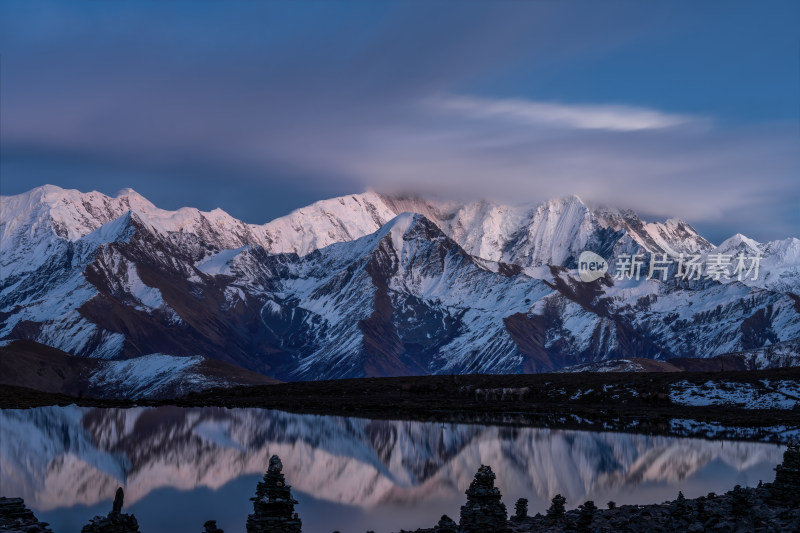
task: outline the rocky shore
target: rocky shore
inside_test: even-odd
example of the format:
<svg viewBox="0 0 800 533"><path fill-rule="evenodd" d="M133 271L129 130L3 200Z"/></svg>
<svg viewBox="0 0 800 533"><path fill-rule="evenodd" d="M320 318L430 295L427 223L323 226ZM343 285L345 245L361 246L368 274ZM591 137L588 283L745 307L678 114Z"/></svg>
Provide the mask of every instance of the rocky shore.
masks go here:
<svg viewBox="0 0 800 533"><path fill-rule="evenodd" d="M413 533L474 533L491 531L497 533L548 532L592 533L599 532L800 532L800 448L795 443L785 451L783 463L776 468L775 483L761 484L755 488L743 488L737 485L733 490L721 495L712 494L694 499L686 499L680 491L675 500L661 504L616 506L613 502L608 502L607 509L600 510L593 501L587 501L574 510L566 511L566 499L557 494L546 513L530 517L527 512L527 500L521 499L516 502L514 516L506 521L506 509L494 484L495 475L488 466L481 466L466 494L468 502L461 510L459 523L444 515L435 528L417 530Z"/></svg>
<svg viewBox="0 0 800 533"><path fill-rule="evenodd" d="M0 531L11 533L53 533L48 524L37 519L32 511L26 507L22 498L14 498L0 497Z"/></svg>
<svg viewBox="0 0 800 533"><path fill-rule="evenodd" d="M273 385L216 389L158 401L143 399L112 400L52 394L0 384L0 409L20 409L48 405L76 405L94 407L174 406L189 407L263 408L295 413L356 417L360 418L535 427L574 430L635 432L656 435L785 443L800 438L800 367L752 371L633 372L581 373L578 380L574 374L446 375L348 379L324 381L282 383Z"/></svg>
<svg viewBox="0 0 800 533"><path fill-rule="evenodd" d="M515 515L505 522L505 506L485 500L485 507L462 510L459 525L445 514L435 528L416 530L412 532L403 530L399 533L473 533L482 532L509 533L536 532L550 533L563 532L575 533L626 532L638 533L653 532L800 532L800 504L797 492L791 492L784 486L774 483L753 488L743 488L737 485L733 490L721 495L712 494L694 499L686 499L680 491L675 500L661 504L616 506L615 502L608 502L608 508L601 510L591 501L587 501L574 510L566 511L566 499L556 494L547 513L527 516L527 500L521 499L517 502ZM487 484L480 490L485 493L493 489ZM491 522L493 527L485 527Z"/></svg>
<svg viewBox="0 0 800 533"><path fill-rule="evenodd" d="M514 514L510 517L499 490L495 485L495 475L490 466L481 465L466 493L467 501L461 508L458 522L446 515L432 528L409 531L400 529L400 533L507 533L540 532L598 533L605 532L714 532L723 533L746 532L800 532L800 445L792 442L785 451L782 464L777 465L775 482L747 488L737 486L727 493L719 495L713 493L694 499L686 499L680 491L675 500L658 504L617 506L614 502L608 502L603 510L591 501L584 502L575 510L567 510L566 498L555 494L547 513L528 516L527 499L519 499L514 506ZM282 472L283 465L279 457L273 454L263 480L258 483L253 501L254 512L247 517L246 533L302 533L302 521L294 509L296 502ZM46 523L39 522L20 498L0 498L0 532L53 533ZM110 514L94 517L80 533L141 533L135 516L123 513L124 491L119 487ZM203 524L203 533L224 533L212 519Z"/></svg>

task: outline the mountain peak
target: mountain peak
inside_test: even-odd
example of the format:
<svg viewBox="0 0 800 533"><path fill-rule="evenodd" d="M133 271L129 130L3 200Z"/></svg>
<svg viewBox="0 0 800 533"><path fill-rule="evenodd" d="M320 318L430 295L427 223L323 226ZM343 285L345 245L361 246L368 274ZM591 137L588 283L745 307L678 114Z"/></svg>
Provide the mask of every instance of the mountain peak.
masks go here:
<svg viewBox="0 0 800 533"><path fill-rule="evenodd" d="M397 232L406 233L413 224L420 219L424 219L425 217L418 213L410 212L406 211L399 214L383 225L379 231L382 233L389 232Z"/></svg>
<svg viewBox="0 0 800 533"><path fill-rule="evenodd" d="M408 232L408 231L416 222L418 215L406 212L396 217L386 225L392 241L393 247L396 251L402 249L404 237Z"/></svg>
<svg viewBox="0 0 800 533"><path fill-rule="evenodd" d="M726 251L746 249L750 251L758 251L761 247L761 243L747 237L741 233L737 233L724 241L717 247L717 251Z"/></svg>
<svg viewBox="0 0 800 533"><path fill-rule="evenodd" d="M561 204L575 204L586 205L585 202L577 195L573 194L550 200L549 204L550 203Z"/></svg>
<svg viewBox="0 0 800 533"><path fill-rule="evenodd" d="M666 219L664 223L667 227L671 228L675 228L679 227L683 225L688 225L688 223L682 219L676 217L673 217Z"/></svg>
<svg viewBox="0 0 800 533"><path fill-rule="evenodd" d="M136 192L133 188L129 187L125 187L121 189L115 194L115 197L128 196L136 195L137 196L141 196L140 194Z"/></svg>
<svg viewBox="0 0 800 533"><path fill-rule="evenodd" d="M134 211L130 210L125 213L121 216L103 225L81 238L81 242L90 242L98 245L121 240L125 240L139 227L145 226L142 220Z"/></svg>
<svg viewBox="0 0 800 533"><path fill-rule="evenodd" d="M387 236L390 236L394 250L399 252L403 247L403 241L420 236L430 240L438 236L444 236L442 230L423 215L417 213L407 212L403 212L382 226L376 235L381 239Z"/></svg>
<svg viewBox="0 0 800 533"><path fill-rule="evenodd" d="M65 189L61 187L54 185L48 184L43 185L32 189L26 193L21 193L24 195L28 195L32 197L41 197L45 195L53 195L62 193L67 191L71 191L78 192L77 190L71 189Z"/></svg>

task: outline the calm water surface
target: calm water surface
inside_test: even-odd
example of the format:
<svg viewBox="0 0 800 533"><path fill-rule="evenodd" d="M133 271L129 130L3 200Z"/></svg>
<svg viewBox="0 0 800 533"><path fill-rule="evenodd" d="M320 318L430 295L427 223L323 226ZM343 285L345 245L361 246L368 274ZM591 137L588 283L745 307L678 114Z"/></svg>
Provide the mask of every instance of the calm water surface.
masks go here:
<svg viewBox="0 0 800 533"><path fill-rule="evenodd" d="M95 409L72 406L0 411L0 495L23 497L40 519L49 522L56 533L77 532L92 516L109 512L115 488L125 487L125 511L135 513L144 533L199 532L206 520L213 519L228 533L244 531L247 514L253 511L250 499L272 453L281 456L287 481L292 485L306 533L385 531L433 526L444 512L457 520L464 493L479 465L492 466L507 507L511 512L517 497L528 497L530 513L543 512L554 494L563 493L571 508L591 498L602 508L610 499L620 503L652 503L674 498L680 488L687 497L730 490L735 484L750 485L774 479L773 467L782 460L783 447L772 444L705 440L612 433L376 420L295 414L260 409L174 408Z"/></svg>

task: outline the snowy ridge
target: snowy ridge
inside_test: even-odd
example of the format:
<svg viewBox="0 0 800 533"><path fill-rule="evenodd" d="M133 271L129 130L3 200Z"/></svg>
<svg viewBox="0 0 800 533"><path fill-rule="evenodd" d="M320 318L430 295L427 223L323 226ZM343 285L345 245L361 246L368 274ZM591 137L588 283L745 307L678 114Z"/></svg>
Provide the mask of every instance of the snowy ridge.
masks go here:
<svg viewBox="0 0 800 533"><path fill-rule="evenodd" d="M399 213L390 210L376 193L367 193L345 196L317 202L309 206L294 211L288 215L271 221L262 227L269 243L266 247L275 253L296 253L301 256L334 243L350 241L373 233Z"/></svg>
<svg viewBox="0 0 800 533"><path fill-rule="evenodd" d="M630 211L589 207L575 195L530 206L507 206L486 202L460 204L367 193L321 201L261 226L243 223L218 210L203 212L193 208L163 211L130 189L112 197L45 186L21 195L1 198L0 340L28 339L59 348L73 354L113 360L156 354L189 357L198 353L285 380L438 373L535 372L604 361L708 356L762 350L762 367L793 361L800 328L800 239L789 239L762 244L738 235L715 248L683 221L645 222ZM615 280L610 275L589 285L576 279L576 257L587 248L612 261L622 253L761 253L761 278L754 281Z"/></svg>
<svg viewBox="0 0 800 533"><path fill-rule="evenodd" d="M573 266L578 254L586 248L610 254L609 259L632 244L647 252L677 255L681 253L727 253L745 243L748 251L759 251L768 258L764 268L774 273L758 286L780 283L795 287L800 259L800 240L794 238L762 244L740 235L732 237L716 249L683 220L669 219L662 223L642 221L635 213L607 208L590 208L577 196L547 201L533 207L501 205L485 201L462 205L430 201L413 197L393 197L370 192L320 201L262 225L247 224L235 219L220 209L204 212L188 207L173 211L160 209L131 189L122 189L115 198L96 192L84 193L47 185L19 195L0 197L3 214L0 226L0 247L7 253L34 237L51 232L65 240L74 241L129 211L135 212L143 222L162 234L195 234L217 249L232 249L247 245L260 246L274 253L296 253L301 256L334 243L350 241L371 234L403 211L421 214L436 224L470 254L491 261L518 264L526 267L548 265Z"/></svg>
<svg viewBox="0 0 800 533"><path fill-rule="evenodd" d="M745 257L751 257L757 254L761 256L758 275L756 280L746 276L743 282L750 286L796 293L800 293L800 239L794 238L773 241L766 243L760 243L738 233L725 241L719 246L708 252L709 256L720 254L731 256L734 265L738 255L743 253ZM723 283L733 281L723 279Z"/></svg>
<svg viewBox="0 0 800 533"><path fill-rule="evenodd" d="M577 256L585 249L592 249L611 258L637 245L643 251L676 255L681 252L702 252L713 247L685 222L672 218L662 223L642 221L635 213L608 208L590 208L577 195L548 201L533 207L503 205L485 201L462 205L447 203L436 203L413 197L397 198L382 196L382 201L395 208L422 214L431 220L472 255L492 261L516 264L526 267L536 267L544 265L574 266Z"/></svg>
<svg viewBox="0 0 800 533"><path fill-rule="evenodd" d="M637 360L627 359L604 361L596 363L589 363L567 367L556 371L560 373L600 372L643 372L649 369L641 362Z"/></svg>
<svg viewBox="0 0 800 533"><path fill-rule="evenodd" d="M592 211L576 196L545 202L534 208L508 206L484 202L463 205L436 203L414 198L395 198L370 192L320 201L262 225L246 224L235 219L220 209L204 212L188 207L173 211L160 209L131 189L122 189L115 198L96 192L85 193L47 185L19 195L0 197L3 219L0 229L0 247L10 250L41 231L50 232L66 240L74 241L129 211L135 212L144 222L162 234L187 233L200 235L209 243L221 249L239 247L248 244L261 246L275 253L293 252L302 255L337 242L349 241L372 233L403 211L419 213L430 219L471 254L485 259L536 266L544 264L564 264L574 252L582 250L598 227L628 230L641 223L634 214L610 210ZM649 223L644 232L634 233L633 238L650 251L675 251L675 247L662 249L670 237L691 235L691 249L702 248L705 242L685 223L669 219L665 224ZM642 239L639 233L658 239Z"/></svg>
<svg viewBox="0 0 800 533"><path fill-rule="evenodd" d="M236 376L213 372L208 372L206 368L207 358L198 355L182 357L156 353L125 360L103 361L97 370L90 375L88 382L89 390L103 391L103 397L136 399L140 398L155 399L180 397L192 392L196 392L216 387L236 386L242 383Z"/></svg>
<svg viewBox="0 0 800 533"><path fill-rule="evenodd" d="M800 383L793 381L776 381L762 380L756 384L730 383L709 381L703 384L697 384L684 381L674 384L671 388L669 397L672 402L680 405L701 406L743 406L748 409L791 409L800 404Z"/></svg>
<svg viewBox="0 0 800 533"><path fill-rule="evenodd" d="M199 365L203 360L201 356L189 357L178 357L162 354L151 354L137 358L123 361L107 361L101 370L92 375L90 381L93 386L114 392L113 396L126 398L156 397L165 389L173 389L177 381L186 378L195 380L193 390L199 390L223 383L209 383L201 376L192 376L190 371Z"/></svg>
<svg viewBox="0 0 800 533"><path fill-rule="evenodd" d="M800 366L800 340L796 339L768 345L762 347L740 352L736 352L730 355L742 357L748 369L758 370L758 369L791 367Z"/></svg>
<svg viewBox="0 0 800 533"><path fill-rule="evenodd" d="M78 240L103 225L129 212L135 213L160 233L206 231L206 237L221 237L220 243L228 244L249 235L248 230L258 227L244 224L218 208L207 213L187 206L176 211L160 210L145 198L131 189L123 189L114 198L95 191L87 193L47 185L19 195L1 197L4 219L0 242L16 242L43 227L48 227L58 236L70 241Z"/></svg>

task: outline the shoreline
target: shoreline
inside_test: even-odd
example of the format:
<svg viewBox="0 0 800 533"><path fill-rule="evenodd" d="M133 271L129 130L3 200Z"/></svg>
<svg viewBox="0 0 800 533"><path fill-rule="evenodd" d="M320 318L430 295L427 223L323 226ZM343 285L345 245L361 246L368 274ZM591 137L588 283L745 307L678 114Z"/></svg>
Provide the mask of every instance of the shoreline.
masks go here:
<svg viewBox="0 0 800 533"><path fill-rule="evenodd" d="M800 385L800 367L774 370L754 371L663 373L608 373L504 375L458 375L356 379L286 383L210 390L177 398L147 399L109 399L83 398L0 385L0 409L21 409L51 405L72 405L103 408L127 408L137 406L217 407L274 409L290 413L431 422L518 426L594 431L607 431L714 439L766 441L785 444L800 437L800 402L793 393ZM746 389L754 390L750 404L718 403L720 391ZM763 398L769 395L782 400L781 407L764 408ZM791 384L791 392L779 393L775 383ZM689 405L675 401L676 397L682 401L707 402L711 405Z"/></svg>

